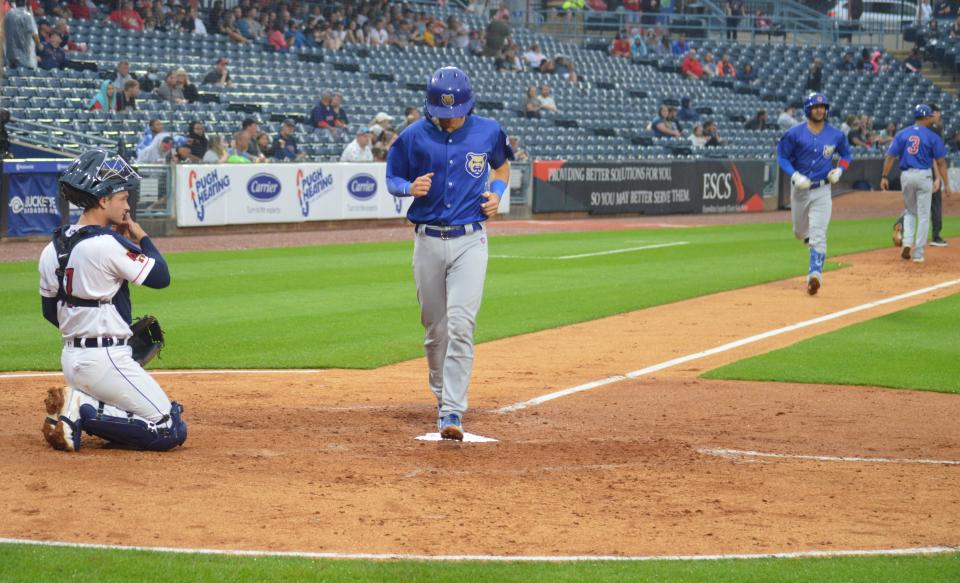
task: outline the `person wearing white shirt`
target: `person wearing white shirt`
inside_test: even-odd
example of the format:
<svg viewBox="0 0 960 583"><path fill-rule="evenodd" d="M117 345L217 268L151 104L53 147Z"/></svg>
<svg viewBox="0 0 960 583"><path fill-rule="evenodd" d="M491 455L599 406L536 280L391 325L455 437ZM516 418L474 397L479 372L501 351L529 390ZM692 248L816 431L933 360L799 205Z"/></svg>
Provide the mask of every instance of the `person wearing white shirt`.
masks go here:
<svg viewBox="0 0 960 583"><path fill-rule="evenodd" d="M340 158L340 162L373 162L373 155L371 145L371 131L367 128L360 128L355 139L348 144L343 151Z"/></svg>
<svg viewBox="0 0 960 583"><path fill-rule="evenodd" d="M787 131L794 126L800 123L794 116L795 108L792 104L788 104L778 117L777 122L778 127L783 131Z"/></svg>
<svg viewBox="0 0 960 583"><path fill-rule="evenodd" d="M559 110L555 101L551 94L551 90L548 84L544 84L541 88L541 93L539 98L541 106L541 109L545 109L552 112L558 112Z"/></svg>

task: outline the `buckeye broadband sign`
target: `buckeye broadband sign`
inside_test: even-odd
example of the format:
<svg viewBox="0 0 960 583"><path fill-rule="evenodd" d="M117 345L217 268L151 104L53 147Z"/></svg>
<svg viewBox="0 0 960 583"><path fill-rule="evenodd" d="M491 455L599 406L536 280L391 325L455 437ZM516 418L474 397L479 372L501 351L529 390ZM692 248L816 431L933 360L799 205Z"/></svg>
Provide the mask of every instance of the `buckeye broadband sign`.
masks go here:
<svg viewBox="0 0 960 583"><path fill-rule="evenodd" d="M177 225L183 227L238 224L285 223L325 220L404 218L412 201L411 197L396 198L387 191L385 177L386 165L382 163L304 163L300 164L258 164L180 165L176 169ZM505 193L500 212L508 212L509 196Z"/></svg>

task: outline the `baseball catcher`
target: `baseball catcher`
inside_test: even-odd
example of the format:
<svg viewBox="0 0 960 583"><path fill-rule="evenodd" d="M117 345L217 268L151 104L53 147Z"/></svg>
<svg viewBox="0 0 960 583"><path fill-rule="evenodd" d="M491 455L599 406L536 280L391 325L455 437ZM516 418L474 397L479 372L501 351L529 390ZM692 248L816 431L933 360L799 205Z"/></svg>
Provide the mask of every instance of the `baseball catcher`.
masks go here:
<svg viewBox="0 0 960 583"><path fill-rule="evenodd" d="M140 225L129 217L129 191L137 186L141 177L120 158L110 157L103 149L85 152L70 165L59 180L62 198L84 209L78 223L59 227L41 254L39 265L43 316L60 330L63 343L61 362L67 385L49 390L45 403L47 415L42 427L43 436L53 448L65 451L79 451L82 431L112 442L144 450L169 450L185 442L188 433L180 404L170 401L164 391L142 367L163 348L163 333L155 317L145 316L132 326L129 282L158 289L169 286L170 276L165 260Z"/></svg>

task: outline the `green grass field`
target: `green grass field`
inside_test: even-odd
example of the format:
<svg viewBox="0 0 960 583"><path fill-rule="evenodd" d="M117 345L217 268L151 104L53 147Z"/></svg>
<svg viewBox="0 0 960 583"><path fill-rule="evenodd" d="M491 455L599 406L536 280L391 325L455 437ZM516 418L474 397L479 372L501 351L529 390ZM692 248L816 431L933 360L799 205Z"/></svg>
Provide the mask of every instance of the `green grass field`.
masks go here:
<svg viewBox="0 0 960 583"><path fill-rule="evenodd" d="M422 337L411 267L412 242L402 242L238 251L176 253L168 256L174 283L166 290L133 289L134 314L158 314L170 339L156 368L372 368L422 355ZM524 256L532 259L491 258L476 339L481 342L589 320L712 293L805 274L807 252L792 236L789 225L783 223L696 228L493 237L490 254ZM40 316L35 262L0 263L0 370L59 370L57 331ZM830 228L830 252L832 256L888 246L888 220L836 221ZM682 241L687 245L565 260L557 257Z"/></svg>
<svg viewBox="0 0 960 583"><path fill-rule="evenodd" d="M83 549L0 544L0 581L166 582L173 581L209 582L234 581L401 581L405 582L456 581L475 583L593 581L656 581L730 583L770 582L865 583L925 583L954 582L960 580L960 554L919 556L685 561L526 563L319 560L287 557L237 557L157 553L140 551L106 552Z"/></svg>
<svg viewBox="0 0 960 583"><path fill-rule="evenodd" d="M957 362L957 348L960 344L960 293L917 306L809 339L779 350L740 361L706 373L704 378L876 386L960 393L960 367Z"/></svg>

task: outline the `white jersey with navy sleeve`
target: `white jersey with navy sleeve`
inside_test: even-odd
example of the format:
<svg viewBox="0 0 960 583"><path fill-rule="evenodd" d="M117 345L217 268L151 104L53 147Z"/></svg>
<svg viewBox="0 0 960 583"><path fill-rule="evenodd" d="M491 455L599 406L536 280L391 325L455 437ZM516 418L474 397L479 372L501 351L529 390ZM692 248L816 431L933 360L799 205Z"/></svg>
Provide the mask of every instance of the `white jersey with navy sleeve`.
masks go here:
<svg viewBox="0 0 960 583"><path fill-rule="evenodd" d="M66 294L82 299L109 302L116 296L125 281L141 286L155 264L154 259L124 247L113 235L103 234L82 240L72 250L62 283ZM114 303L104 303L97 308L73 306L61 301L58 306L59 328L64 339L109 337L128 338L131 334L129 325ZM59 268L57 253L51 242L42 251L39 264L40 280L40 295L51 298L57 297L59 284L56 272ZM73 225L65 232L69 236L76 232L81 226Z"/></svg>

